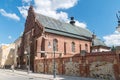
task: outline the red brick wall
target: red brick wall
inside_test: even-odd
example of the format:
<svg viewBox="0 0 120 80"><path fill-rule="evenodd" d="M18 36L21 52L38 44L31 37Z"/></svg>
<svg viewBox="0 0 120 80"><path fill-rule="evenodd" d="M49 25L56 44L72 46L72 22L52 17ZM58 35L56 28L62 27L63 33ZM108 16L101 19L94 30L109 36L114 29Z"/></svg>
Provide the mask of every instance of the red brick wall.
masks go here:
<svg viewBox="0 0 120 80"><path fill-rule="evenodd" d="M66 42L66 53L70 53L65 55L67 55L72 54L72 55L75 54L80 53L80 48L79 47L81 44L81 50L85 50L85 44L89 45L88 46L88 52L90 52L91 43L92 42L83 40L72 38L71 38L63 36L53 34L49 33L45 33L45 38L44 36L45 40L45 51L49 52L53 52L53 40L56 39L58 40L58 51L56 52L64 54L64 42ZM42 37L39 37L37 40L38 44L37 42L37 51L39 55L40 53L38 52L42 51L40 49L41 45L41 41ZM74 42L75 44L75 52L73 53L72 51L72 47L71 43ZM51 57L51 54L47 54L47 57ZM51 48L48 47L49 43L51 44ZM59 54L58 55L59 57Z"/></svg>
<svg viewBox="0 0 120 80"><path fill-rule="evenodd" d="M89 77L94 77L92 76L91 75L91 64L95 62L103 63L100 65L99 65L101 69L104 69L102 70L106 69L107 65L113 65L111 66L110 66L111 72L107 71L112 74L110 75L109 76L112 76L109 78L113 78L115 79L116 77L116 80L120 80L119 76L120 74L119 67L120 63L116 61L117 55L115 53L109 52L103 52L101 53L91 53L85 54L87 55L83 57L81 56L79 55L81 54L72 55L68 55L67 57L67 55L61 58L62 57L56 58L55 62L56 60L56 67L57 65L56 70L57 74L68 75L76 76ZM34 63L35 69L34 67L35 72L40 72L42 71L38 71L38 68L36 67L40 67L38 65L39 63L43 63L44 65L44 67L43 68L39 68L42 70L42 69L45 70L41 73L47 73L52 74L49 70L53 69L49 67L51 66L49 65L53 64L53 59L51 58L43 58L39 59L36 59L35 61L35 65ZM108 79L108 73L103 73L102 72L102 76L104 74L104 76L107 80L107 77ZM104 65L106 66L102 68L101 66ZM100 76L95 76L95 78L97 78ZM99 69L97 65L96 69ZM111 68L112 66L112 70ZM109 64L106 64L107 63Z"/></svg>

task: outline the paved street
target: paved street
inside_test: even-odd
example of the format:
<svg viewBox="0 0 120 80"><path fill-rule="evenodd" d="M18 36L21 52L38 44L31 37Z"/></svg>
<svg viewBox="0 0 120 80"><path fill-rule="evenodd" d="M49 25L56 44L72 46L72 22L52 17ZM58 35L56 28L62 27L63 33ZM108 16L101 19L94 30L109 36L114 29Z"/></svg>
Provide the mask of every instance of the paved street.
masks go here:
<svg viewBox="0 0 120 80"><path fill-rule="evenodd" d="M53 75L44 74L32 73L31 72L28 76L27 72L23 71L19 71L15 70L13 73L12 70L2 69L0 69L0 80L53 80ZM99 80L97 79L88 78L74 77L70 76L66 76L60 75L62 76L58 75L57 74L57 78L54 80Z"/></svg>
<svg viewBox="0 0 120 80"><path fill-rule="evenodd" d="M39 78L32 76L25 74L27 75L18 74L8 71L4 70L0 70L0 80L47 80L49 79Z"/></svg>

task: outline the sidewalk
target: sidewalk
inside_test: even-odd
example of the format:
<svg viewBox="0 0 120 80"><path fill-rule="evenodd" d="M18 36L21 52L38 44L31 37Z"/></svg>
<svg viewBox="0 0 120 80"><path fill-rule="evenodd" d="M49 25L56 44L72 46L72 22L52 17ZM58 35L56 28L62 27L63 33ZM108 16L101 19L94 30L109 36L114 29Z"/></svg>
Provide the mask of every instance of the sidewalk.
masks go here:
<svg viewBox="0 0 120 80"><path fill-rule="evenodd" d="M56 78L54 79L53 76L53 75L46 74L38 73L29 73L29 75L26 71L14 70L14 72L12 70L6 69L0 69L1 70L5 71L5 72L15 73L21 75L33 77L46 79L50 80L98 80L98 79L87 78L79 77L68 76L60 75L56 75Z"/></svg>

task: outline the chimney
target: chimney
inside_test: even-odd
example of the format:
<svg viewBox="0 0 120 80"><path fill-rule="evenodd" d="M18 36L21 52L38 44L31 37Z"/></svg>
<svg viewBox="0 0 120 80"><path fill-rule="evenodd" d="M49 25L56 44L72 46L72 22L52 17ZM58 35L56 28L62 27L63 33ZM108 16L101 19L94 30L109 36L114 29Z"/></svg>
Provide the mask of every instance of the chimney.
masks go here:
<svg viewBox="0 0 120 80"><path fill-rule="evenodd" d="M94 34L92 34L92 39L95 39L96 37L96 35Z"/></svg>
<svg viewBox="0 0 120 80"><path fill-rule="evenodd" d="M92 46L94 46L94 41L96 37L96 36L93 32L92 37Z"/></svg>
<svg viewBox="0 0 120 80"><path fill-rule="evenodd" d="M74 17L70 17L71 19L70 23L71 25L75 25Z"/></svg>

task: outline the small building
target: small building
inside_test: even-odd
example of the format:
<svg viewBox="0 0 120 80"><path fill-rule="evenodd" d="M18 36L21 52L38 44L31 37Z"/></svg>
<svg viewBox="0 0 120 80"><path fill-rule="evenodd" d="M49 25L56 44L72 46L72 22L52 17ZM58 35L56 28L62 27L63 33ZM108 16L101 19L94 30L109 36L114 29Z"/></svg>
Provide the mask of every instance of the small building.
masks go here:
<svg viewBox="0 0 120 80"><path fill-rule="evenodd" d="M14 63L14 52L15 46L13 42L12 44L2 45L0 48L0 63L1 61L0 66L2 68L10 68Z"/></svg>
<svg viewBox="0 0 120 80"><path fill-rule="evenodd" d="M93 33L92 44L92 50L91 48L92 52L103 52L110 51L110 47L109 47L101 40L94 34Z"/></svg>
<svg viewBox="0 0 120 80"><path fill-rule="evenodd" d="M3 56L3 54L4 50L8 47L8 43L7 45L1 45L0 48L0 68L4 67L3 66L2 63L3 65L3 57L5 60L6 56Z"/></svg>

